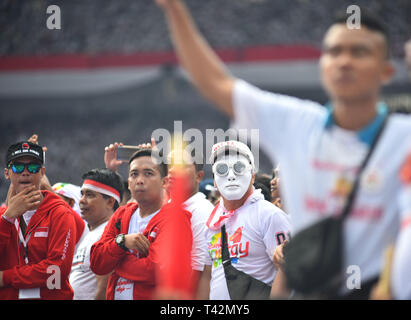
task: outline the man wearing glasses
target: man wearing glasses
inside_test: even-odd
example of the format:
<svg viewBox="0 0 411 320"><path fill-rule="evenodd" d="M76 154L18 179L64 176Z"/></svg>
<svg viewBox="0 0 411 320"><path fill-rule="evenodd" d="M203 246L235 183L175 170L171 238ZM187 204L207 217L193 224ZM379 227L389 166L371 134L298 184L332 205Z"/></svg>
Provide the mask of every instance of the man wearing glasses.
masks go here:
<svg viewBox="0 0 411 320"><path fill-rule="evenodd" d="M43 148L26 140L12 145L7 150L6 159L5 178L11 182L8 206L0 210L0 299L73 299L73 291L68 281L76 239L76 226L74 218L74 213L67 203L50 191L40 190L40 182L45 173Z"/></svg>
<svg viewBox="0 0 411 320"><path fill-rule="evenodd" d="M210 160L214 176L214 183L221 195L221 200L211 214L207 222L206 238L208 243L208 249L212 265L212 273L210 285L210 299L231 299L232 292L228 289L221 255L222 249L222 228L224 225L227 235L227 243L232 265L237 269L271 286L277 272L273 264L272 259L275 248L288 238L290 231L290 225L287 215L273 204L265 200L260 190L253 187L255 172L254 158L249 148L243 143L236 141L224 141L213 146Z"/></svg>

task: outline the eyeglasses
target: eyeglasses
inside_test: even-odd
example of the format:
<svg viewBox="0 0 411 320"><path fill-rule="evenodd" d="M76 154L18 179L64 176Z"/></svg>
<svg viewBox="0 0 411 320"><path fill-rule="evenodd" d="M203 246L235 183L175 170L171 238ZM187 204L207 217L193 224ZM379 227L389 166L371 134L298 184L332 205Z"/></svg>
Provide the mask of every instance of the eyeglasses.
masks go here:
<svg viewBox="0 0 411 320"><path fill-rule="evenodd" d="M7 167L11 168L14 173L20 174L24 171L25 167L29 173L35 174L39 172L42 166L41 164L37 163L22 163L14 162L16 163L12 163Z"/></svg>
<svg viewBox="0 0 411 320"><path fill-rule="evenodd" d="M250 164L246 162L241 160L237 160L234 164L230 165L225 162L218 162L214 164L213 169L213 173L218 175L221 176L226 176L231 168L233 169L234 174L239 175L243 175L248 169L252 169Z"/></svg>

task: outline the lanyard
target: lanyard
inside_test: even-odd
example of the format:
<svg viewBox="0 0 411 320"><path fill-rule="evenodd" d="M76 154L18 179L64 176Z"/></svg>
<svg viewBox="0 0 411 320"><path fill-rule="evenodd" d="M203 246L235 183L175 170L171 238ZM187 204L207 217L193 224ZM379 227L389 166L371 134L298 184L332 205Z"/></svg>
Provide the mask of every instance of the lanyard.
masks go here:
<svg viewBox="0 0 411 320"><path fill-rule="evenodd" d="M26 264L28 264L28 250L27 245L30 238L32 232L29 233L26 239L25 239L24 235L27 228L27 226L24 220L24 216L20 216L19 220L21 221L19 222L18 223L16 218L15 224L19 235L19 245L22 244L24 249L24 259Z"/></svg>

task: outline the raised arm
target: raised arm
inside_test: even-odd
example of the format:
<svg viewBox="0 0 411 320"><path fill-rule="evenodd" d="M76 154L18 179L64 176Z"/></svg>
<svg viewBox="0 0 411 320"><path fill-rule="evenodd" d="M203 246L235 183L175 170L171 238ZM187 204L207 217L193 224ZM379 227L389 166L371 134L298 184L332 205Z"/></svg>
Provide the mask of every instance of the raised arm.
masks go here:
<svg viewBox="0 0 411 320"><path fill-rule="evenodd" d="M183 2L179 0L156 0L157 5L162 8L166 16L170 31L173 43L182 66L187 70L195 85L206 98L215 103L220 110L224 112L232 119L233 115L232 94L234 79L229 73L222 62L203 37L198 30L189 11Z"/></svg>

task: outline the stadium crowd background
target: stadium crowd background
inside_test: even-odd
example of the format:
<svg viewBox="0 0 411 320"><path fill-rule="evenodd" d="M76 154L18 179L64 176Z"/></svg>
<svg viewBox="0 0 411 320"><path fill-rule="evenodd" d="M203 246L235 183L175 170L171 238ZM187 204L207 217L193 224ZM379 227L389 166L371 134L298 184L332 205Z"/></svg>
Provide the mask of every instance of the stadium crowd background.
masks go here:
<svg viewBox="0 0 411 320"><path fill-rule="evenodd" d="M174 67L175 60L166 60L152 67L161 70L157 75L138 85L123 86L121 89L72 95L0 96L0 153L4 156L7 146L16 141L26 139L33 133L39 134L39 143L48 146L46 157L47 173L51 182L63 181L80 184L81 174L92 168L104 166L103 155L105 146L115 141L121 141L127 144L136 144L149 141L152 131L158 128L164 128L172 132L174 120L183 120L183 130L198 128L203 132L207 129L228 128L229 121L200 96ZM147 54L173 51L161 11L154 5L153 0L26 0L22 1L0 0L0 74L6 81L9 74L22 72L19 65L9 69L10 58L28 57L79 56L97 57L108 55ZM187 2L202 32L213 47L233 51L237 56L241 56L246 48L263 46L306 45L319 49L324 31L332 20L333 14L353 4L351 0L325 1L294 0L284 1L258 0L192 0ZM411 2L407 0L390 1L356 1L356 5L363 6L377 14L386 22L391 39L390 51L394 59L402 60L404 42L411 37ZM326 98L319 86L298 89L291 87L279 89L274 84L266 83L265 88L319 101L326 102ZM411 106L409 84L404 82L386 87L387 97L402 107L405 101ZM46 29L46 8L50 5L57 5L61 8L62 20L62 29L57 31ZM5 199L9 183L1 175L0 182L0 198ZM260 167L264 172L271 173L272 165L260 154ZM126 177L125 167L120 172ZM90 68L91 73L97 68Z"/></svg>

